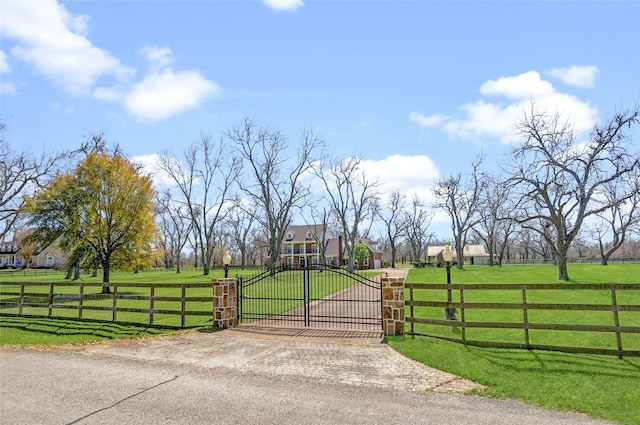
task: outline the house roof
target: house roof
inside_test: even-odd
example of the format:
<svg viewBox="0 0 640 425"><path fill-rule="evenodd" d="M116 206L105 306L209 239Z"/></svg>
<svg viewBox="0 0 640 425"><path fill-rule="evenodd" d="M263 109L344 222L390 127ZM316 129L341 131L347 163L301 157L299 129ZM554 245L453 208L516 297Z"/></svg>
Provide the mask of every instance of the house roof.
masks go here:
<svg viewBox="0 0 640 425"><path fill-rule="evenodd" d="M368 238L362 238L359 240L363 242L366 244L370 251L375 252L382 252L378 247L376 242Z"/></svg>
<svg viewBox="0 0 640 425"><path fill-rule="evenodd" d="M320 225L312 224L314 225L292 225L288 226L284 234L284 241L288 242L295 241L300 241L311 240L306 236L309 231L312 233L312 239L316 240L322 238L324 231L324 226ZM289 238L287 237L290 232L293 237Z"/></svg>

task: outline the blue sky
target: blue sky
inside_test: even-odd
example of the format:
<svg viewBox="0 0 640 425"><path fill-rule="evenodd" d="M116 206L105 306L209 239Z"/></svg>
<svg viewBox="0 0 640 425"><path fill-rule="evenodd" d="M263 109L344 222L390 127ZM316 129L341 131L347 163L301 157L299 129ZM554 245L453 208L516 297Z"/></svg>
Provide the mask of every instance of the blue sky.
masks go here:
<svg viewBox="0 0 640 425"><path fill-rule="evenodd" d="M429 199L429 188L438 177L467 169L473 157L483 150L487 156L487 168L493 169L514 142L513 125L523 105L531 99L574 120L578 130L585 130L623 106L631 106L640 99L640 2L518 2L328 1L277 0L265 1L112 1L0 0L0 115L8 128L4 136L16 147L57 149L78 147L86 135L103 131L129 155L141 159L170 150L178 154L204 131L217 136L249 115L260 124L277 127L295 142L306 128L322 134L332 154L339 157L355 154L365 156L370 173L379 173L387 188L398 187Z"/></svg>

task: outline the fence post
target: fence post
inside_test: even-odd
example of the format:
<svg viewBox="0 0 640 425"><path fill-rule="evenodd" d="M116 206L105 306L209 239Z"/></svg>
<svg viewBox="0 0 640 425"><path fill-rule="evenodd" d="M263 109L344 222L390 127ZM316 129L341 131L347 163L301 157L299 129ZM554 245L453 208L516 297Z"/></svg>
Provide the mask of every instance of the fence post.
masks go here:
<svg viewBox="0 0 640 425"><path fill-rule="evenodd" d="M465 303L463 286L460 286L460 317L462 329L461 331L462 343L466 345L466 320L464 303Z"/></svg>
<svg viewBox="0 0 640 425"><path fill-rule="evenodd" d="M414 292L413 284L409 283L410 293L410 299L411 305L410 305L411 331L411 335L414 335L414 320L413 322L414 314L414 308L413 304L414 298Z"/></svg>
<svg viewBox="0 0 640 425"><path fill-rule="evenodd" d="M112 313L112 321L115 322L117 317L117 291L118 287L117 284L114 284L114 289L112 294L113 298Z"/></svg>
<svg viewBox="0 0 640 425"><path fill-rule="evenodd" d="M84 291L84 287L83 282L80 282L79 287L79 295L78 312L78 316L81 320L83 312L82 311L83 307Z"/></svg>
<svg viewBox="0 0 640 425"><path fill-rule="evenodd" d="M53 282L50 282L49 285L50 291L49 289L48 308L48 317L51 318L52 316L53 295L54 291L54 286Z"/></svg>
<svg viewBox="0 0 640 425"><path fill-rule="evenodd" d="M618 352L618 356L621 360L623 357L623 350L621 334L620 329L619 312L619 308L617 302L616 289L615 285L611 285L612 310L613 312L614 318L615 332Z"/></svg>
<svg viewBox="0 0 640 425"><path fill-rule="evenodd" d="M150 290L150 294L149 317L149 324L153 326L154 319L154 315L155 295L155 285L151 284Z"/></svg>
<svg viewBox="0 0 640 425"><path fill-rule="evenodd" d="M404 295L404 277L381 277L382 284L383 304L383 331L385 336L399 336L404 335L405 308Z"/></svg>
<svg viewBox="0 0 640 425"><path fill-rule="evenodd" d="M181 327L185 328L185 316L186 302L185 297L186 299L186 289L185 284L182 284L181 287Z"/></svg>
<svg viewBox="0 0 640 425"><path fill-rule="evenodd" d="M217 278L212 280L213 296L213 326L222 329L233 327L237 325L237 307L238 303L237 296L237 284L238 280L235 278Z"/></svg>
<svg viewBox="0 0 640 425"><path fill-rule="evenodd" d="M21 283L20 295L19 302L19 315L22 315L23 313L24 295L25 284L23 283Z"/></svg>
<svg viewBox="0 0 640 425"><path fill-rule="evenodd" d="M523 317L523 321L525 341L525 346L528 350L530 348L530 344L529 325L528 317L527 290L527 286L522 284L522 299Z"/></svg>

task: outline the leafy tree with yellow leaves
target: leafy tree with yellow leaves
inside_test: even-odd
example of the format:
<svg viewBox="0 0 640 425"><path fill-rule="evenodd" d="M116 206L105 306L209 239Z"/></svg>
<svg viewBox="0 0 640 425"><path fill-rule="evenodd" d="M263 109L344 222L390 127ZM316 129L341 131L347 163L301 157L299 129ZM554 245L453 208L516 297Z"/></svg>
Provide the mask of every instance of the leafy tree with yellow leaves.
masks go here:
<svg viewBox="0 0 640 425"><path fill-rule="evenodd" d="M29 218L29 223L37 228L38 240L51 242L60 236L60 246L72 254L70 258L87 263L98 263L103 272L103 293L109 293L109 272L112 267L135 268L149 256L150 244L156 233L153 199L155 195L150 177L141 174L138 166L118 154L112 155L91 151L78 165L74 172L57 176L44 190L28 200L25 210Z"/></svg>

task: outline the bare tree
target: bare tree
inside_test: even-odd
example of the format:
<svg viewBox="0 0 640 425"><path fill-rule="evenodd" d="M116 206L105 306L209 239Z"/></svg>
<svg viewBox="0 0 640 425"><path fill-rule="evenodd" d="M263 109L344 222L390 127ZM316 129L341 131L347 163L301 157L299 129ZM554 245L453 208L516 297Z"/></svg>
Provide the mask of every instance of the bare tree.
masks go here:
<svg viewBox="0 0 640 425"><path fill-rule="evenodd" d="M312 233L312 238L318 247L318 253L321 259L322 264L326 263L327 242L330 238L331 216L331 210L325 206L315 205L310 208L310 219L305 219L307 225Z"/></svg>
<svg viewBox="0 0 640 425"><path fill-rule="evenodd" d="M532 102L517 127L523 142L513 148L508 169L511 184L517 190L520 203L519 222L525 227L537 232L548 242L558 266L558 280L569 280L567 265L567 253L587 217L599 214L609 208L611 203L594 201L594 196L608 184L635 175L639 166L639 156L629 151L625 129L637 124L640 118L640 111L638 107L615 114L607 124L594 126L588 142L583 144L574 143L575 132L571 125L558 114L552 114L538 110ZM624 203L632 195L628 194L614 203Z"/></svg>
<svg viewBox="0 0 640 425"><path fill-rule="evenodd" d="M484 178L481 168L484 159L484 155L480 155L472 161L471 173L464 179L462 173L457 173L445 178L440 179L432 190L434 195L438 200L434 207L442 209L448 214L451 220L451 226L456 252L457 267L462 270L464 261L464 248L467 242L468 233L481 219L479 212L480 208L481 195L484 187Z"/></svg>
<svg viewBox="0 0 640 425"><path fill-rule="evenodd" d="M326 195L331 207L332 212L341 230L345 247L349 270L354 271L354 247L360 237L367 237L374 218L378 210L379 182L369 180L361 166L361 158L353 156L342 160L332 160L319 165L315 170L317 176L321 178L326 189Z"/></svg>
<svg viewBox="0 0 640 425"><path fill-rule="evenodd" d="M604 198L602 202L608 205L607 209L595 215L600 219L597 223L588 227L593 239L597 241L602 265L607 265L609 257L624 244L630 231L640 223L640 173L629 180L617 180L604 185L602 194ZM604 240L608 235L612 236L610 242ZM626 198L625 202L619 201Z"/></svg>
<svg viewBox="0 0 640 425"><path fill-rule="evenodd" d="M7 126L0 120L0 242L12 232L21 215L21 209L24 205L26 195L32 195L43 187L54 177L60 161L68 156L65 154L48 155L44 151L38 155L33 155L27 151L17 152L12 149L8 141L2 136Z"/></svg>
<svg viewBox="0 0 640 425"><path fill-rule="evenodd" d="M424 203L414 195L410 210L404 213L405 233L406 239L408 243L413 260L419 264L421 260L422 253L426 251L434 235L429 229L434 215L433 211L429 212L425 207Z"/></svg>
<svg viewBox="0 0 640 425"><path fill-rule="evenodd" d="M510 215L513 208L510 196L509 187L503 183L495 176L486 176L484 185L481 195L480 204L478 209L479 213L479 220L477 224L473 229L475 234L481 239L487 248L489 255L489 265L493 266L496 255L501 265L504 258L505 251L508 245L508 241L516 225L515 219Z"/></svg>
<svg viewBox="0 0 640 425"><path fill-rule="evenodd" d="M247 258L251 233L252 232L256 214L253 205L247 204L241 198L236 197L232 208L225 222L231 238L240 252L241 267L244 268L247 263Z"/></svg>
<svg viewBox="0 0 640 425"><path fill-rule="evenodd" d="M269 253L269 245L267 233L264 228L260 227L261 228L253 228L250 233L247 248L247 258L249 263L254 266L259 265L264 265Z"/></svg>
<svg viewBox="0 0 640 425"><path fill-rule="evenodd" d="M404 213L406 195L401 193L398 188L392 190L386 209L381 210L379 215L385 226L385 239L389 242L389 246L391 251L391 267L395 268L397 249L397 245L400 238L405 234L406 225Z"/></svg>
<svg viewBox="0 0 640 425"><path fill-rule="evenodd" d="M185 205L176 202L172 199L169 191L165 191L158 199L156 203L156 209L161 221L160 230L162 237L162 244L166 255L165 264L170 269L174 264L176 267L176 273L181 273L181 268L182 252L192 230L193 222Z"/></svg>
<svg viewBox="0 0 640 425"><path fill-rule="evenodd" d="M235 146L237 152L244 161L246 172L239 181L240 188L256 208L255 219L268 231L271 247L271 256L272 266L280 266L282 241L294 209L302 207L308 199L309 188L303 181L315 162L321 158L324 141L311 131L304 132L300 143L297 147L297 156L292 159L290 146L285 136L277 130L264 127L258 127L253 119L246 118L241 124L229 130L226 136Z"/></svg>
<svg viewBox="0 0 640 425"><path fill-rule="evenodd" d="M158 163L161 169L167 173L176 184L179 195L174 198L186 208L191 219L196 243L199 249L204 275L208 275L211 267L218 236L217 232L230 207L231 190L237 179L240 168L240 162L238 158L226 151L223 139L217 144L211 142L211 135L203 134L198 142L188 146L184 153L184 161L179 160L167 153L160 156Z"/></svg>

